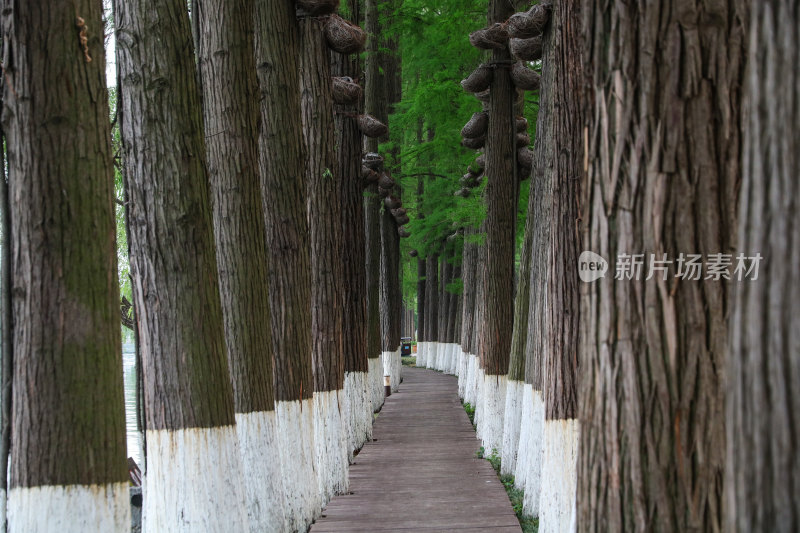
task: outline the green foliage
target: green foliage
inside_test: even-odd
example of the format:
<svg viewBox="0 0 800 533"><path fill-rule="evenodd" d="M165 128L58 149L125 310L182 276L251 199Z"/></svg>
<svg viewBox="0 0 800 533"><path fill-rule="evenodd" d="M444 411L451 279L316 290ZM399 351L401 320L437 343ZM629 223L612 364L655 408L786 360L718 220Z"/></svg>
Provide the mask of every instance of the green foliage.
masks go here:
<svg viewBox="0 0 800 533"><path fill-rule="evenodd" d="M109 87L109 103L112 126L112 146L114 157L114 187L115 203L118 280L120 291L120 298L126 298L133 303L126 226L125 197L123 177L121 171L121 137L119 125L116 119L117 113L117 92L116 87ZM133 342L133 332L122 326L123 342Z"/></svg>
<svg viewBox="0 0 800 533"><path fill-rule="evenodd" d="M402 357L401 358L401 362L403 366L416 367L416 357L408 356L404 356Z"/></svg>
<svg viewBox="0 0 800 533"><path fill-rule="evenodd" d="M471 424L473 425L473 428L475 428L474 419L475 411L475 407L473 406L469 403L464 403L463 406L466 412ZM482 452L482 447L481 450Z"/></svg>
<svg viewBox="0 0 800 533"><path fill-rule="evenodd" d="M479 101L461 88L460 81L468 76L479 64L488 60L489 54L471 46L468 39L469 33L486 25L488 0L404 0L396 3L394 11L386 10L382 21L388 29L387 37L397 39L402 66L402 100L395 105L389 120L391 140L381 145L381 152L386 155L393 150L397 150L399 171L393 176L401 184L403 203L411 219L407 227L411 234L410 238L401 240L403 295L406 306L414 308L416 302L417 260L407 255L410 250L417 250L421 259L440 251L446 239L463 227L479 228L486 215L484 196L485 184L471 190L467 198L457 197L453 194L461 188L459 180L479 154L461 146L461 127L482 107ZM518 244L522 239L527 209L529 180L521 184L517 224ZM538 94L526 93L524 114L529 124L529 133L533 139L538 107ZM463 239L456 241L459 261ZM447 289L458 293L458 286L454 285ZM419 196L420 187L425 191Z"/></svg>

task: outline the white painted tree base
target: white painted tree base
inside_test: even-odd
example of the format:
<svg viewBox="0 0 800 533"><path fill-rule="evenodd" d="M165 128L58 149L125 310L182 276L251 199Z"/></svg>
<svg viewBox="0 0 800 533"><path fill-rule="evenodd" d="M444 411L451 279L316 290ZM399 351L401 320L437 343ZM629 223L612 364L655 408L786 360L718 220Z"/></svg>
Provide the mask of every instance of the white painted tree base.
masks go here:
<svg viewBox="0 0 800 533"><path fill-rule="evenodd" d="M469 354L465 353L460 345L458 349L459 357L459 366L457 375L458 377L458 392L459 398L465 401L466 381L468 373L468 362Z"/></svg>
<svg viewBox="0 0 800 533"><path fill-rule="evenodd" d="M468 354L467 376L465 382L465 393L464 398L466 403L468 403L477 408L478 400L479 369L478 358L475 354Z"/></svg>
<svg viewBox="0 0 800 533"><path fill-rule="evenodd" d="M484 370L480 366L478 361L476 361L476 366L475 375L476 373L475 403L471 404L475 407L474 421L476 428L476 437L481 441L484 430L481 420L485 406L484 406L482 393L484 384L483 380L484 376Z"/></svg>
<svg viewBox="0 0 800 533"><path fill-rule="evenodd" d="M416 366L423 368L427 365L427 347L428 343L424 341L419 341L417 344L417 357Z"/></svg>
<svg viewBox="0 0 800 533"><path fill-rule="evenodd" d="M245 504L244 478L236 429L233 425L210 428L191 428L176 430L150 430L146 431L147 455L147 469L143 484L143 530L151 532L250 531ZM97 531L117 531L113 529L100 529Z"/></svg>
<svg viewBox="0 0 800 533"><path fill-rule="evenodd" d="M454 368L455 348L457 346L453 343L446 343L445 346L444 357L442 366L441 370L445 373L451 375L455 374Z"/></svg>
<svg viewBox="0 0 800 533"><path fill-rule="evenodd" d="M119 532L130 531L131 524L128 482L101 485L79 485L24 487L14 488L9 491L8 509L9 533L81 533L98 531Z"/></svg>
<svg viewBox="0 0 800 533"><path fill-rule="evenodd" d="M348 457L351 463L354 451L360 449L366 441L372 438L372 405L371 392L368 380L368 373L362 372L346 372L344 391L346 402L346 417L348 421Z"/></svg>
<svg viewBox="0 0 800 533"><path fill-rule="evenodd" d="M348 491L348 473L349 465L347 435L342 404L344 399L342 390L314 392L314 435L316 470L323 507L335 494L342 494Z"/></svg>
<svg viewBox="0 0 800 533"><path fill-rule="evenodd" d="M402 376L402 364L400 352L400 347L395 350L382 352L382 356L384 367L384 375L390 375L391 391L396 392L399 388Z"/></svg>
<svg viewBox="0 0 800 533"><path fill-rule="evenodd" d="M453 346L453 356L451 360L451 373L456 376L458 376L460 372L461 368L461 364L463 357L463 353L460 344L455 343L451 346Z"/></svg>
<svg viewBox="0 0 800 533"><path fill-rule="evenodd" d="M507 382L507 375L484 375L480 403L483 407L479 423L480 433L480 438L487 456L495 451L499 454L502 449L503 427Z"/></svg>
<svg viewBox="0 0 800 533"><path fill-rule="evenodd" d="M580 427L577 419L567 420L546 420L544 424L544 457L542 465L542 482L540 502L539 529L540 533L569 533L571 529L576 498L577 478L577 462Z"/></svg>
<svg viewBox="0 0 800 533"><path fill-rule="evenodd" d="M515 471L517 462L522 412L522 405L524 389L524 382L516 380L508 380L507 385L504 412L504 421L501 457L502 457L501 470L501 474L508 475L513 475Z"/></svg>
<svg viewBox="0 0 800 533"><path fill-rule="evenodd" d="M322 506L315 466L314 425L314 399L306 399L301 401L278 401L275 406L278 428L279 459L282 463L284 486L284 495L286 524L288 531L306 531L314 519L320 514ZM229 528L224 531L236 531Z"/></svg>
<svg viewBox="0 0 800 533"><path fill-rule="evenodd" d="M427 358L426 368L432 369L436 369L436 364L438 353L440 343L436 342L429 342L429 350Z"/></svg>
<svg viewBox="0 0 800 533"><path fill-rule="evenodd" d="M384 373L383 362L382 357L378 357L368 359L368 380L371 393L372 413L376 412L380 410L385 400L385 394L383 381Z"/></svg>
<svg viewBox="0 0 800 533"><path fill-rule="evenodd" d="M523 413L521 425L520 448L518 454L518 464L514 480L520 480L524 485L523 511L524 516L540 516L540 506L542 471L543 453L543 434L545 410L542 392L533 389L531 384L526 384L524 391Z"/></svg>
<svg viewBox="0 0 800 533"><path fill-rule="evenodd" d="M242 482L245 488L246 506L251 532L281 532L285 530L283 474L280 462L272 460L265 460L265 457L273 458L278 456L277 423L277 416L274 411L264 412L236 413L236 429L238 437L244 475Z"/></svg>

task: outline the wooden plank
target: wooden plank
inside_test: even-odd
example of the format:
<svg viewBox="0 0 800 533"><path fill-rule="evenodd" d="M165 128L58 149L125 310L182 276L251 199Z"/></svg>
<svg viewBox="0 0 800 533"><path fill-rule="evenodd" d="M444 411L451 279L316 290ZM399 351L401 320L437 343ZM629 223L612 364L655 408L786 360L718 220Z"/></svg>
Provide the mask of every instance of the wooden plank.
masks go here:
<svg viewBox="0 0 800 533"><path fill-rule="evenodd" d="M364 445L350 469L350 494L334 497L311 529L312 533L357 532L372 531L406 533L413 531L428 533L463 531L470 533L496 532L503 533L520 533L521 529L502 485L488 462L475 456L480 445L457 396L457 381L454 377L423 369L404 368L404 380L399 391L388 398L373 426L373 441Z"/></svg>

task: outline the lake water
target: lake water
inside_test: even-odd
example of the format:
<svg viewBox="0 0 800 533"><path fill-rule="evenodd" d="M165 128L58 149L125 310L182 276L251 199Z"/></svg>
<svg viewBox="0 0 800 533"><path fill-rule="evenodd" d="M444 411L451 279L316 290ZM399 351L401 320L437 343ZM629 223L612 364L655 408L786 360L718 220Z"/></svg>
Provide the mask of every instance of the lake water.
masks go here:
<svg viewBox="0 0 800 533"><path fill-rule="evenodd" d="M142 463L141 458L141 439L140 434L137 430L136 407L136 379L135 348L132 343L125 343L123 347L122 359L123 363L125 404L126 414L127 454L135 460L141 467Z"/></svg>

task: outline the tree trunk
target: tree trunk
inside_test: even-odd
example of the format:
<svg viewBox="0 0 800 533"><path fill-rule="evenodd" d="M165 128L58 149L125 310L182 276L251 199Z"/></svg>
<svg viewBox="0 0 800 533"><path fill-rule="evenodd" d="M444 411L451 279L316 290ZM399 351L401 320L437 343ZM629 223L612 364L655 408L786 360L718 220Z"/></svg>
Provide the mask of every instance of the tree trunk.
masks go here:
<svg viewBox="0 0 800 533"><path fill-rule="evenodd" d="M197 527L248 529L241 479L242 473L235 425L233 393L228 373L209 195L204 134L189 19L183 2L173 1L152 5L149 1L114 1L118 75L125 178L129 201L131 269L145 377L148 469L145 477L143 523L148 530L174 530ZM171 58L163 63L153 58Z"/></svg>
<svg viewBox="0 0 800 533"><path fill-rule="evenodd" d="M74 4L6 1L3 9L4 62L3 129L7 142L9 213L3 205L4 216L13 220L10 234L4 233L3 240L11 243L11 257L3 257L2 270L10 270L13 331L3 331L4 358L13 355L10 477L8 509L10 532L43 531L119 530L130 526L125 454L125 429L119 309L108 97L104 77L105 58L102 39L102 4L98 1L84 1ZM88 33L88 41L81 43L80 32ZM4 406L10 401L4 390Z"/></svg>
<svg viewBox="0 0 800 533"><path fill-rule="evenodd" d="M380 224L381 236L381 247L380 306L381 325L382 339L382 353L384 365L384 374L390 376L392 392L399 388L401 367L399 350L400 346L400 318L401 310L399 294L399 244L398 227L390 211L384 207L381 216Z"/></svg>
<svg viewBox="0 0 800 533"><path fill-rule="evenodd" d="M311 349L311 262L306 200L305 166L299 79L300 54L298 25L295 15L295 3L290 0L271 1L256 0L255 33L255 56L259 81L262 123L259 134L260 172L266 227L270 285L270 304L274 350L275 396L281 454L285 478L287 528L305 530L320 510L318 486L314 469L313 406L313 383Z"/></svg>
<svg viewBox="0 0 800 533"><path fill-rule="evenodd" d="M621 269L625 254L644 254L644 271L650 270L651 257L669 260L666 271L655 270L651 279L617 279L610 274L583 289L581 304L581 455L579 460L578 519L579 530L718 531L722 528L722 485L725 445L723 381L728 337L728 283L713 279L704 268L700 280L680 279L680 254L701 254L708 266L713 254L730 254L734 249L735 209L740 176L740 89L743 79L746 1L727 0L705 4L658 2L633 4L584 2L585 66L590 69L595 111L586 130L588 177L582 217L586 222L584 245Z"/></svg>
<svg viewBox="0 0 800 533"><path fill-rule="evenodd" d="M754 275L741 280L735 275L731 333L730 365L727 371L727 411L726 530L788 532L800 530L799 468L797 429L800 425L800 397L795 389L800 380L798 357L800 353L800 286L796 278L800 240L800 223L797 216L798 180L800 173L800 81L797 70L799 41L800 13L797 3L784 0L754 2L750 28L747 77L744 86L749 103L744 116L742 199L739 212L738 252L746 258L763 255L756 282Z"/></svg>
<svg viewBox="0 0 800 533"><path fill-rule="evenodd" d="M475 391L474 387L470 388L470 384L474 383L474 378L477 362L472 341L473 337L476 298L477 246L472 240L477 232L472 228L466 228L464 238L464 248L462 262L462 269L463 285L461 326L459 342L461 355L459 364L458 385L459 395L465 403L469 403L474 406L475 399L473 395Z"/></svg>
<svg viewBox="0 0 800 533"><path fill-rule="evenodd" d="M528 209L524 235L520 253L520 264L517 274L517 285L515 293L513 332L509 358L508 379L505 401L503 435L501 457L501 474L513 475L516 469L521 427L531 421L529 416L523 423L522 415L525 392L525 360L527 340L530 298L530 266L532 254L534 229L533 222L535 214Z"/></svg>
<svg viewBox="0 0 800 533"><path fill-rule="evenodd" d="M439 266L440 272L439 297L438 330L437 348L435 360L433 368L440 371L444 370L448 349L448 316L450 304L450 292L446 289L452 280L452 265L449 261L449 254L444 244Z"/></svg>
<svg viewBox="0 0 800 533"><path fill-rule="evenodd" d="M550 268L549 257L552 217L552 193L551 182L554 174L549 171L547 156L553 152L549 145L554 140L539 132L551 131L550 121L553 115L545 106L550 100L542 101L541 96L536 128L535 147L526 225L526 238L530 233L531 243L527 337L525 347L525 368L518 459L515 471L515 484L524 490L523 513L528 516L539 516L543 451L544 408L542 374L545 341L548 337L547 322L547 290Z"/></svg>
<svg viewBox="0 0 800 533"><path fill-rule="evenodd" d="M343 327L345 390L349 422L349 452L352 460L352 451L359 449L372 435L372 408L368 378L367 320L366 307L367 292L366 277L366 235L364 229L364 189L361 177L362 137L355 121L344 115L348 113L358 113L361 107L360 103L352 106L337 106L335 115L337 156L340 178L342 182L340 224L342 235L342 257L343 275L342 284L344 295ZM360 72L358 57L331 53L333 75L350 77L357 81ZM360 22L360 9L358 0L349 0L347 4L350 21L356 24Z"/></svg>
<svg viewBox="0 0 800 533"><path fill-rule="evenodd" d="M284 525L282 474L279 461L263 459L278 457L276 417L273 394L272 344L270 322L267 259L258 163L258 83L253 52L253 3L248 0L193 0L193 14L200 36L197 53L203 91L204 119L207 141L209 175L218 271L229 368L234 392L234 406L244 473L247 510L252 531L282 529Z"/></svg>
<svg viewBox="0 0 800 533"><path fill-rule="evenodd" d="M426 269L427 273L426 286L426 303L428 307L426 310L426 338L429 339L426 351L426 364L427 368L431 368L437 351L438 341L439 276L438 270L439 258L438 254L430 253L426 260Z"/></svg>
<svg viewBox="0 0 800 533"><path fill-rule="evenodd" d="M545 413L542 440L543 450L539 517L540 530L544 532L567 531L574 522L579 428L577 417L577 370L579 319L579 280L576 265L580 251L579 216L580 186L584 176L583 117L589 114L584 110L580 5L575 2L555 1L552 5L551 20L543 35L542 77L539 116L543 117L537 130L536 155L537 172L549 174L544 180L545 190L540 198L550 205L545 211L550 233L542 260L547 261L544 291L544 317L542 374L544 378L542 385Z"/></svg>
<svg viewBox="0 0 800 533"><path fill-rule="evenodd" d="M420 257L417 260L417 322L416 330L417 352L417 366L421 363L422 352L424 344L427 342L427 337L424 336L424 330L426 318L425 312L426 298L426 260Z"/></svg>
<svg viewBox="0 0 800 533"><path fill-rule="evenodd" d="M381 248L380 213L382 201L378 195L378 186L373 184L368 187L365 202L365 214L367 289L367 340L369 364L369 381L372 389L373 409L378 412L384 401L383 372L380 306L380 266ZM365 29L368 34L365 62L365 112L375 117L381 117L385 115L386 88L384 79L385 63L384 55L379 50L381 28L379 23L378 0L365 0ZM379 139L365 136L364 143L365 152L378 153Z"/></svg>
<svg viewBox="0 0 800 533"><path fill-rule="evenodd" d="M305 180L308 185L308 214L311 237L312 312L312 349L314 377L316 468L324 503L334 495L347 491L348 452L346 420L340 408L344 383L344 357L342 339L342 316L344 301L342 255L341 205L342 199L333 115L332 83L329 54L324 31L326 18L301 18L299 22L301 52L301 99L304 136L307 150Z"/></svg>
<svg viewBox="0 0 800 533"><path fill-rule="evenodd" d="M517 199L517 185L515 147L515 118L514 107L516 95L507 63L511 58L507 47L492 50L492 62L500 63L495 70L489 101L489 121L486 145L486 174L488 182L485 192L487 206L486 229L486 289L483 294L485 310L484 320L480 324L480 358L485 375L482 398L487 416L481 419L486 425L478 430L486 451L501 450L508 364L513 326L514 286L513 288ZM513 13L513 6L505 0L491 0L489 6L488 24L503 22Z"/></svg>
<svg viewBox="0 0 800 533"><path fill-rule="evenodd" d="M11 417L13 369L13 322L11 289L12 285L11 266L11 222L9 188L4 171L0 179L0 234L2 238L0 245L0 434L0 464L8 464L11 441ZM0 475L0 532L7 533L7 518L8 470L6 467ZM0 150L0 168L6 169L5 150ZM0 143L5 143L5 136L0 126ZM4 98L0 91L0 99Z"/></svg>

